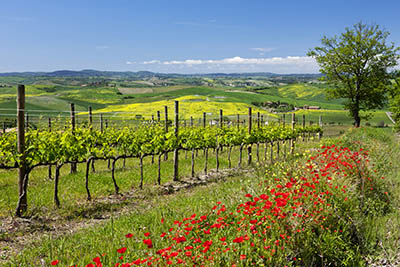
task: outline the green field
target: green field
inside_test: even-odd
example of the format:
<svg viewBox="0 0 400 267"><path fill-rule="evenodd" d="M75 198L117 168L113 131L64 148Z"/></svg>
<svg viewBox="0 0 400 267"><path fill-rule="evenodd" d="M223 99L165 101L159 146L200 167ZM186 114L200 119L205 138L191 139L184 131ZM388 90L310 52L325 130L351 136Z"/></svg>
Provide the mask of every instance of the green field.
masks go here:
<svg viewBox="0 0 400 267"><path fill-rule="evenodd" d="M201 117L203 112L208 113L210 117L217 117L219 109L223 109L225 115L247 114L247 107L252 107L254 112L258 112L273 119L279 117L279 114L273 114L266 108L262 109L253 105L256 102L266 102L271 101L291 104L298 107L309 106L318 106L322 109L315 111L297 110L296 114L301 115L305 114L307 121L317 122L320 114L324 123L346 124L351 126L352 120L343 108L341 100L327 100L325 94L328 85L318 82L313 82L289 84L278 84L262 80L255 84L261 86L249 87L232 87L221 85L221 81L215 79L206 81L213 86L195 86L188 84L188 79L171 79L167 81L172 84L161 86L155 82L141 81L126 82L108 86L107 83L97 86L92 85L87 81L54 80L50 83L39 79L35 84L27 85L26 90L27 111L30 115L30 121L34 123L47 116L54 117L58 115L67 119L69 115L70 103L74 103L76 112L86 112L89 107L93 108L95 114L103 113L111 119L122 118L133 118L137 115L149 120L158 111L163 111L165 105L169 107L172 115L173 100L181 100L181 118L188 119L192 117L196 118ZM16 99L16 86L0 87L0 121L6 118L15 119ZM392 125L383 110L370 113L374 116L362 122L375 126L379 125ZM0 83L10 82L11 78L7 77L0 77ZM17 77L13 82L22 82ZM236 82L230 79L229 83Z"/></svg>

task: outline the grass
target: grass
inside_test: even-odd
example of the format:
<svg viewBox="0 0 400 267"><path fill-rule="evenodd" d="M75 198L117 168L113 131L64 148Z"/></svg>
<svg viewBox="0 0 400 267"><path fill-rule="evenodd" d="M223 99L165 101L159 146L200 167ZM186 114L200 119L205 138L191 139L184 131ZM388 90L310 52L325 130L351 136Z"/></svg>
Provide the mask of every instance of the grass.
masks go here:
<svg viewBox="0 0 400 267"><path fill-rule="evenodd" d="M374 262L378 265L384 265L385 261L392 265L396 265L399 259L400 247L400 231L398 226L400 225L400 175L400 165L398 159L400 155L399 135L394 134L391 129L377 129L367 127L357 130L353 129L340 140L345 144L356 149L362 147L369 151L371 164L375 168L377 177L382 177L382 181L386 185L390 203L393 209L381 216L376 216L369 218L362 224L357 225L365 234L367 242L365 248L370 254L368 257L370 262Z"/></svg>
<svg viewBox="0 0 400 267"><path fill-rule="evenodd" d="M76 203L82 203L82 207L84 206L86 197L84 171L87 165L83 164L78 164L78 174L70 174L70 169L68 165L62 167L61 172L59 188L60 192L59 195L61 202L61 209L54 212L70 217L76 212ZM48 178L48 167L38 167L32 171L30 175L28 197L31 212L27 215L30 216L35 214L44 215L48 215L49 211L54 210L53 197L53 193L54 181ZM5 197L0 197L0 217L10 216L13 212L17 202L17 171L8 171L0 170L0 195ZM113 194L114 188L111 178L111 173L107 167L107 163L103 161L97 161L95 165L96 167L96 173L90 174L89 185L93 198L99 198ZM123 162L121 159L117 164L116 178L123 194L133 189L137 189L140 182L139 159L127 159L125 171L122 166ZM151 186L157 183L157 157L154 164L151 163L151 156L145 158L144 163L144 187ZM171 153L167 161L162 160L161 165L162 178L162 183L171 182L173 175L173 168L172 155ZM183 150L180 154L180 176L185 177L190 176L190 152L185 153ZM203 173L205 158L200 150L196 159L195 170L197 174ZM227 152L226 148L220 156L220 169L227 168L228 164L227 159ZM216 167L215 157L210 151L208 163L208 168L212 169ZM232 164L237 165L238 159L238 149L234 149L232 153ZM245 154L243 154L243 164L245 164ZM264 155L262 150L261 154ZM54 167L52 171L54 173Z"/></svg>
<svg viewBox="0 0 400 267"><path fill-rule="evenodd" d="M120 255L115 250L125 246L129 248L123 256L127 259L135 259L147 251L142 242L145 232L150 232L155 247L159 248L165 245L158 235L163 232L168 232L169 227L176 227L175 221L189 216L194 213L201 214L208 213L218 200L230 207L247 202L246 193L257 195L263 190L259 182L264 180L262 168L257 172L246 175L235 175L218 183L197 187L170 195L164 196L144 190L141 199L127 200L131 208L125 214L112 217L102 223L85 227L68 234L57 234L45 236L37 240L3 265L8 266L36 266L59 258L62 267L74 264L83 265L91 262L94 257L101 256L104 266L110 266ZM378 178L374 190L365 192L357 186L360 181L356 176L350 178L342 177L339 184L348 186L348 202L334 202L337 204L335 213L340 215L343 219L336 223L333 227L343 227L343 235L332 231L320 232L306 231L307 235L301 235L302 240L293 239L293 242L300 242L301 246L295 245L295 253L303 254L302 264L310 261L340 266L363 266L363 258L369 258L369 262L375 262L384 257L393 263L398 251L400 233L398 229L400 218L398 211L400 203L400 180L398 176L400 165L391 159L400 157L400 148L398 141L388 129L364 128L350 131L342 137L333 139L327 138L322 142L329 144L340 141L344 145L356 151L361 147L369 151L370 166L377 171L368 170L369 175ZM304 175L305 170L299 168L308 158L297 157L279 161L275 165L267 167L267 183L273 185L276 181L290 173L294 175ZM298 146L300 152L315 148L317 143L305 143ZM102 188L102 183L97 180L107 180L100 172L93 186L95 188ZM297 255L292 251L286 250L288 254L279 254L282 260L288 260L288 255ZM390 203L383 202L376 198L381 192L384 200L389 195ZM345 208L346 215L351 217L351 221L345 220L341 208ZM81 199L83 215L89 210ZM118 212L118 205L108 207L110 211ZM127 171L130 181L138 181L132 178L132 171ZM133 238L125 238L126 233L133 233ZM156 180L150 179L146 189ZM290 259L289 265L298 266ZM359 196L365 195L364 202ZM243 245L239 249L249 249ZM385 189L388 195L382 194ZM147 165L151 168L151 164L147 161ZM226 235L232 237L233 232ZM122 177L122 172L116 177ZM161 223L162 217L166 222ZM229 262L235 259L230 257ZM321 260L320 255L325 255ZM341 196L337 195L339 201ZM109 183L104 181L104 185Z"/></svg>
<svg viewBox="0 0 400 267"><path fill-rule="evenodd" d="M91 220L95 218L104 218L105 214L111 214L129 206L134 209L132 214L114 219L106 224L106 229L101 226L81 231L70 245L76 249L76 242L80 242L79 248L82 252L69 260L83 262L90 259L91 246L98 242L103 242L93 233L97 232L108 240L110 232L116 237L125 231L132 231L132 227L139 227L139 222L144 225L151 225L150 221L157 222L154 218L142 219L144 217L160 213L167 219L172 220L173 216L177 216L175 208L181 206L184 212L206 209L210 203L191 208L187 206L198 198L202 199L199 204L212 197L216 199L225 194L229 195L230 190L241 190L244 181L251 179L242 175L238 175L231 181L217 185L210 185L205 188L194 189L187 193L178 193L176 197L172 196L160 196L158 189L152 187L156 182L156 165L151 165L151 158L146 158L144 171L145 183L143 191L138 191L139 177L138 160L128 160L126 170L122 170L120 161L116 176L123 193L129 197L131 191L137 193L136 197L124 199L111 197L114 189L105 162L96 163L97 173L90 176L90 186L92 195L94 199L91 204L86 201L86 193L84 187L83 166L79 166L77 174L72 175L68 174L69 166L63 167L60 182L60 193L61 207L58 211L53 204L53 182L47 178L47 168L38 168L31 175L28 196L30 207L28 217L39 218L35 228L49 228L58 227L54 223L54 217L61 223L65 221L75 222ZM53 242L58 242L49 237L40 239L39 244L35 249L24 250L20 257L12 258L10 262L4 264L4 266L13 266L17 265L30 266L35 266L42 256L40 255L46 254L46 261L60 254L67 245L69 237L64 236L65 240L60 242L60 247ZM15 183L16 171L7 172L1 171L0 176L0 193L7 198L1 198L0 206L1 216L10 216L15 208L17 187ZM162 161L162 184L172 179L172 165L171 154L167 162ZM190 152L185 160L185 152L182 152L180 158L180 176L190 176ZM195 168L197 173L202 173L204 166L204 153L200 151L196 160ZM220 169L227 168L226 148L220 157ZM209 170L215 168L215 158L210 151L208 166ZM231 155L234 166L238 163L238 152L236 148ZM23 233L18 231L11 233L4 233L1 239L6 240L12 235L18 235ZM263 146L261 146L260 157L264 156ZM245 167L246 157L243 152L243 164ZM287 147L281 147L281 151L288 151ZM239 196L233 192L232 198ZM67 253L65 259L72 256ZM303 143L302 147L311 146ZM122 228L118 225L127 225ZM103 245L107 247L107 241ZM131 222L128 226L127 221Z"/></svg>
<svg viewBox="0 0 400 267"><path fill-rule="evenodd" d="M322 114L324 123L338 123L352 125L352 120L348 115L347 111L344 111L340 100L325 100L325 93L326 85L301 83L287 85L266 87L259 90L255 88L238 88L176 85L161 87L151 87L152 93L121 94L116 87L91 87L57 85L36 84L26 86L27 98L27 111L39 121L39 115L51 116L60 115L68 117L68 113L58 113L52 111L68 111L70 103L75 103L75 109L80 112L86 112L90 106L97 112L120 111L129 111L132 118L138 113L147 119L156 114L157 110L163 111L165 104L173 110L172 101L176 99L199 98L210 100L199 102L182 102L182 115L187 120L191 116L196 118L201 117L203 112L212 113L216 118L220 108L224 110L225 115L247 114L247 107L253 107L254 111L266 114L268 112L251 105L255 102L277 101L291 103L299 106L310 105L319 106L324 109L313 111L299 111L297 115L307 114L307 120L318 121L318 116ZM16 88L12 87L0 88L1 118L9 117L14 118L16 106ZM383 122L388 125L392 125L383 111L375 111L371 120L363 120L363 124L369 122L373 127ZM33 112L28 110L41 110L41 112ZM124 117L128 116L127 112ZM275 115L268 114L272 117Z"/></svg>

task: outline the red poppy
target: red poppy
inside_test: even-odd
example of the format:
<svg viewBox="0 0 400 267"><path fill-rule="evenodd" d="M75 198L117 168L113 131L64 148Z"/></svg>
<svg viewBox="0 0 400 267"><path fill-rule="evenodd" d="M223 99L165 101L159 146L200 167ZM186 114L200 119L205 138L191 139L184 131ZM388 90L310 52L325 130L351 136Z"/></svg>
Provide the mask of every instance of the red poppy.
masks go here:
<svg viewBox="0 0 400 267"><path fill-rule="evenodd" d="M146 244L148 248L152 248L153 247L152 240L150 239L145 239L144 238L143 243Z"/></svg>
<svg viewBox="0 0 400 267"><path fill-rule="evenodd" d="M123 248L117 249L117 252L121 254L122 254L126 252L127 248L125 247L121 247Z"/></svg>
<svg viewBox="0 0 400 267"><path fill-rule="evenodd" d="M127 238L132 238L133 236L133 234L131 233L129 233L124 236Z"/></svg>

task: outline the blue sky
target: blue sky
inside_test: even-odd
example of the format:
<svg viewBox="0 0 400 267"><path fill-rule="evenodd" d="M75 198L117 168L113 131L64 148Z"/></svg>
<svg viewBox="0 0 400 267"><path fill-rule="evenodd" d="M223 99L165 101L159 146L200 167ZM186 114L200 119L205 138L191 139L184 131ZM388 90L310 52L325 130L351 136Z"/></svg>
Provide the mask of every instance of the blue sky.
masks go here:
<svg viewBox="0 0 400 267"><path fill-rule="evenodd" d="M127 71L145 70L169 73L248 72L259 71L282 73L318 73L318 67L313 60L306 57L307 50L318 45L323 35L332 36L360 21L379 24L391 33L389 40L400 46L400 0L367 1L349 0L345 1L283 0L278 1L256 0L239 1L235 0L200 0L196 1L186 0L58 0L2 0L0 11L0 72L21 71L51 71L63 69L79 70L84 69Z"/></svg>

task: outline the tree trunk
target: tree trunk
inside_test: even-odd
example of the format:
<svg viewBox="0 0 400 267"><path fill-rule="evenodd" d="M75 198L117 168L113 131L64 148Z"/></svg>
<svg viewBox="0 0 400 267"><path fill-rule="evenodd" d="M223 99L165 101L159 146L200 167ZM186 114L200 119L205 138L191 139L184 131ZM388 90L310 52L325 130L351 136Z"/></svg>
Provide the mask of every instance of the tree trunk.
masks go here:
<svg viewBox="0 0 400 267"><path fill-rule="evenodd" d="M354 125L356 128L360 127L360 123L361 119L359 114L359 110L357 110L353 112L354 121Z"/></svg>

